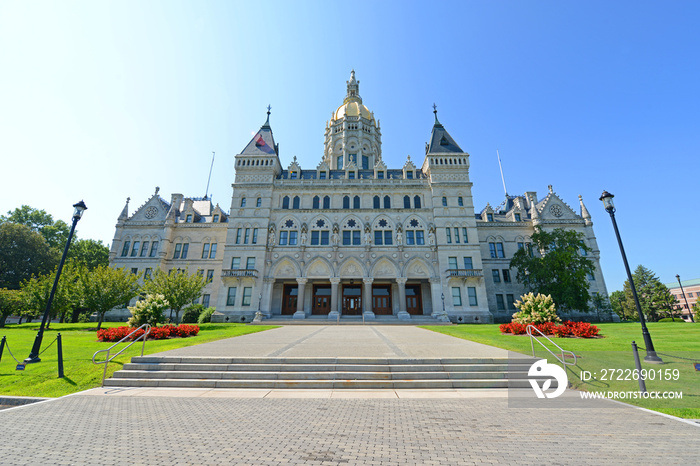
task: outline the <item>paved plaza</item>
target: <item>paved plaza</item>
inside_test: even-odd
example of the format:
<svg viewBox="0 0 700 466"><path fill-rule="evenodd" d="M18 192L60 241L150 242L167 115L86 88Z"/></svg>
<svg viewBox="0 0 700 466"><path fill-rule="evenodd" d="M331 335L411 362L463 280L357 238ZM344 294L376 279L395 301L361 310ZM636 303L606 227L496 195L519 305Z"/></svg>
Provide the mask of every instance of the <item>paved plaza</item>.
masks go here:
<svg viewBox="0 0 700 466"><path fill-rule="evenodd" d="M84 465L150 464L241 464L264 465L303 464L323 465L342 464L407 465L438 464L695 464L700 456L699 425L619 404L595 408L523 409L508 407L507 390L274 390L106 389L92 390L53 400L0 411L3 438L0 444L0 464L61 464ZM362 355L371 348L384 352L386 357L473 356L499 355L500 350L412 327L316 327L292 326L160 354L200 355L201 350L216 355L281 356L298 357ZM420 344L410 345L412 338L419 338Z"/></svg>

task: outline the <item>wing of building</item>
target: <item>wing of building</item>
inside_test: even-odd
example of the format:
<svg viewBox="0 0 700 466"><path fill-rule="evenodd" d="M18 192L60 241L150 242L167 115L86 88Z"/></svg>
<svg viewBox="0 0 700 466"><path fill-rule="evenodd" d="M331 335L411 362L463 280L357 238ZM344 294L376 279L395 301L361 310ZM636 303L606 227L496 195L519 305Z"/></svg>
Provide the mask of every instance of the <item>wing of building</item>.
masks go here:
<svg viewBox="0 0 700 466"><path fill-rule="evenodd" d="M469 173L470 158L439 121L436 114L423 162L416 166L409 156L403 167L389 168L382 159L380 124L359 96L359 83L353 70L343 102L326 125L323 156L317 167L302 168L295 157L283 167L268 118L235 160L235 179L230 209L226 212L206 198L189 198L173 193L168 202L156 193L130 215L128 202L118 219L110 256L110 264L148 275L156 268L196 270L211 279L203 294L203 304L217 307L216 319L224 321L250 321L258 309L266 316L297 318L355 316L407 319L425 315L464 323L508 321L515 310L513 303L523 292L508 264L517 249L527 247L535 227L572 229L584 233L597 272L591 278L591 292L607 295L591 218L581 199L578 214L551 190L540 200L535 191L508 197L501 206L474 211Z"/></svg>

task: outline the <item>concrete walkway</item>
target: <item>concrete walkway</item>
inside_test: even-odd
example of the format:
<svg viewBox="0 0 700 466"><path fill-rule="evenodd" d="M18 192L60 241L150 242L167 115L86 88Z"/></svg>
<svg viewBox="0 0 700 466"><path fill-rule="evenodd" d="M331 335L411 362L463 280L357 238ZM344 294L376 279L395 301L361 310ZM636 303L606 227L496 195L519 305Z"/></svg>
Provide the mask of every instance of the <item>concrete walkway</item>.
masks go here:
<svg viewBox="0 0 700 466"><path fill-rule="evenodd" d="M353 325L301 326L293 325L228 339L158 353L153 356L266 357L370 357L393 358L499 357L508 357L509 351L456 338L416 327L406 326L371 326Z"/></svg>
<svg viewBox="0 0 700 466"><path fill-rule="evenodd" d="M387 390L375 391L309 390L305 391L283 390L96 389L53 400L0 411L0 425L4 426L0 452L2 465L28 464L116 465L227 464L266 465L309 464L313 465L364 464L386 465L559 464L696 464L700 454L700 426L622 404L604 402L591 409L564 408L540 409L511 407L506 390ZM505 351L412 327L318 327L293 326L162 353L166 355L213 356L277 356L300 357L334 356L433 357L506 357Z"/></svg>

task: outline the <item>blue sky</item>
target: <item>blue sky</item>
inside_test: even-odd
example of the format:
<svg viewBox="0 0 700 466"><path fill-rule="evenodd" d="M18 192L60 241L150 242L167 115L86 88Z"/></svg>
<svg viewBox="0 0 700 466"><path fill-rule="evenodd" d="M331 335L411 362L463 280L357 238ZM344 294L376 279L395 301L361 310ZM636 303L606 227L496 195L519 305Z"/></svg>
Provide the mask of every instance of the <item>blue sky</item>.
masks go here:
<svg viewBox="0 0 700 466"><path fill-rule="evenodd" d="M700 147L700 43L698 2L610 2L500 1L416 2L226 1L0 2L0 152L2 159L0 213L27 203L69 222L72 204L83 198L89 208L79 226L79 236L111 242L117 217L129 195L132 213L159 185L166 200L173 191L190 196L204 196L212 151L217 153L209 192L224 209L229 210L234 159L265 120L265 106L272 105L271 124L285 167L296 154L303 168L314 168L322 157L324 124L343 99L350 70L355 68L364 102L381 122L384 160L392 167L402 166L408 154L420 164L433 122L432 103L437 103L441 122L470 157L475 209L504 200L496 152L500 151L509 194L536 191L544 197L548 185L577 211L580 193L593 217L609 291L621 288L625 275L610 220L598 199L604 188L616 195L617 217L630 263L649 266L665 282L700 277L700 248L693 246L699 227L696 162Z"/></svg>

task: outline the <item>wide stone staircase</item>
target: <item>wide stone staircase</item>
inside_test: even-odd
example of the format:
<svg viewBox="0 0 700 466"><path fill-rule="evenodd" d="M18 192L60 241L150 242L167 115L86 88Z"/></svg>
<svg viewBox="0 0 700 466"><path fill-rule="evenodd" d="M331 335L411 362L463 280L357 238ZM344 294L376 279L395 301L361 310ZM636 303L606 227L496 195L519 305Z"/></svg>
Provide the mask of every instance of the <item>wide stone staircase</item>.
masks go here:
<svg viewBox="0 0 700 466"><path fill-rule="evenodd" d="M198 388L319 389L437 389L458 388L463 389L530 388L527 378L528 369L537 359L479 358L404 359L398 358L342 358L338 357L314 358L242 357L171 357L145 356L135 358L103 383L108 387L165 387Z"/></svg>

